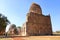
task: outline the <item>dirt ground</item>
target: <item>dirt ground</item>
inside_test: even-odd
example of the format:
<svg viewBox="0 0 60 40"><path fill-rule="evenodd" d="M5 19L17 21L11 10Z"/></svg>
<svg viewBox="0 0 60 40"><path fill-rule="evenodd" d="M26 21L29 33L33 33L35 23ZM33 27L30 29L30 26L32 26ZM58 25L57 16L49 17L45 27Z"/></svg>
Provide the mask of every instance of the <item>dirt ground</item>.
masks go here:
<svg viewBox="0 0 60 40"><path fill-rule="evenodd" d="M60 40L60 36L30 36L28 37L19 37L7 38L0 38L0 40Z"/></svg>

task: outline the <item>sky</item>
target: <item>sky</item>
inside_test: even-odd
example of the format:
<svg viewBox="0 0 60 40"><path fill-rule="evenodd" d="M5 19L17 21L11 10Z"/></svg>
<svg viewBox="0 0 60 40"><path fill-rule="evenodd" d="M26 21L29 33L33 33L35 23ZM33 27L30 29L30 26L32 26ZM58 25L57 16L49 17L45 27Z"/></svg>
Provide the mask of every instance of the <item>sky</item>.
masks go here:
<svg viewBox="0 0 60 40"><path fill-rule="evenodd" d="M42 10L42 14L46 15L50 14L51 17L52 29L54 31L60 30L60 0L0 0L0 13L1 13L6 16L11 23L11 24L15 24L17 26L21 26L25 23L26 19L26 16L29 11L29 9L31 5L33 2L39 4L41 6ZM7 29L9 28L8 26Z"/></svg>

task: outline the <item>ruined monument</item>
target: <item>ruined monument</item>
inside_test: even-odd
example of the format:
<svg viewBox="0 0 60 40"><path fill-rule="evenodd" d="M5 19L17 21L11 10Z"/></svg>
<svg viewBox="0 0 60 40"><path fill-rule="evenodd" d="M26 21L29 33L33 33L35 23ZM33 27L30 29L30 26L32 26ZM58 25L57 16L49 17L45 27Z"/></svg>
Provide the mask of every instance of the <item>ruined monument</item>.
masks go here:
<svg viewBox="0 0 60 40"><path fill-rule="evenodd" d="M21 35L21 27L15 27L17 28L17 32L18 34L16 35Z"/></svg>
<svg viewBox="0 0 60 40"><path fill-rule="evenodd" d="M21 35L21 27L19 25L17 28L15 24L10 24L9 26L9 30L7 32L8 35Z"/></svg>
<svg viewBox="0 0 60 40"><path fill-rule="evenodd" d="M38 4L34 3L33 2L30 8L28 13L27 14L27 18L26 23L23 24L22 31L22 35L30 35L28 36L35 35L52 35L52 28L50 15L44 15L42 14L42 10L40 6Z"/></svg>
<svg viewBox="0 0 60 40"><path fill-rule="evenodd" d="M9 29L7 33L7 34L12 35L17 35L18 34L17 29L15 24L11 24Z"/></svg>

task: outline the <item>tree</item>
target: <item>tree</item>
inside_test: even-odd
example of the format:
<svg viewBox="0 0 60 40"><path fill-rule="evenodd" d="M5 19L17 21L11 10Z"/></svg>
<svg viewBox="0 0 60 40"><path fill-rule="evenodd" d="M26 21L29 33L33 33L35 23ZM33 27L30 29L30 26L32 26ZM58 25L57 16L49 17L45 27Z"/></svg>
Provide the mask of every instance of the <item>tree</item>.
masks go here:
<svg viewBox="0 0 60 40"><path fill-rule="evenodd" d="M5 32L6 26L11 23L10 22L7 18L8 17L6 17L0 13L0 34L4 34Z"/></svg>

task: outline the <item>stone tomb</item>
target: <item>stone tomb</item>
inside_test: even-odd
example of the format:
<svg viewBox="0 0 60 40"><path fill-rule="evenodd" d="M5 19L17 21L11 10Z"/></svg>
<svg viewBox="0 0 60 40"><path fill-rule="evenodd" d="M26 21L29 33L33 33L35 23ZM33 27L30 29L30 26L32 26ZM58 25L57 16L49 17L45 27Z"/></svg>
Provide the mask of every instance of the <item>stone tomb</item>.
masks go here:
<svg viewBox="0 0 60 40"><path fill-rule="evenodd" d="M33 2L28 13L27 14L27 18L26 23L23 24L22 31L22 35L27 35L32 36L35 35L33 36L38 35L52 35L52 28L50 15L43 15L42 12L41 8L38 4L34 3Z"/></svg>

